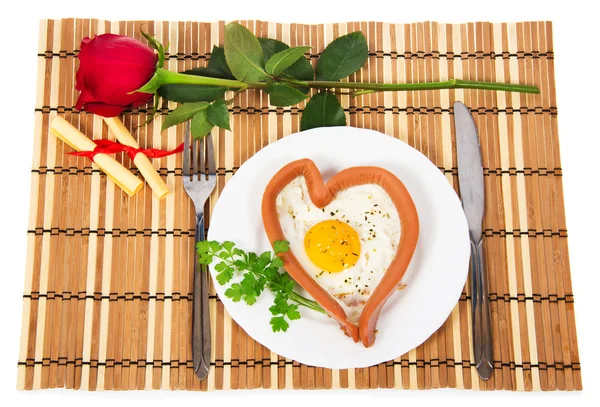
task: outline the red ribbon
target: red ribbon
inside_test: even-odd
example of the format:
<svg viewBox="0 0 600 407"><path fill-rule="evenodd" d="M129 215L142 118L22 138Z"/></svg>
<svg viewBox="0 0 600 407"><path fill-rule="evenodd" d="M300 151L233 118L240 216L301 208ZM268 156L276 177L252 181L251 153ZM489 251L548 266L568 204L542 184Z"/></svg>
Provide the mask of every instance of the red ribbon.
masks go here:
<svg viewBox="0 0 600 407"><path fill-rule="evenodd" d="M89 151L69 152L70 155L87 157L93 161L96 154L113 154L121 152L124 152L133 160L138 153L141 153L151 158L159 158L182 152L184 148L184 143L180 144L176 149L170 151L151 148L146 149L136 148L108 140L93 140L96 145L93 151Z"/></svg>

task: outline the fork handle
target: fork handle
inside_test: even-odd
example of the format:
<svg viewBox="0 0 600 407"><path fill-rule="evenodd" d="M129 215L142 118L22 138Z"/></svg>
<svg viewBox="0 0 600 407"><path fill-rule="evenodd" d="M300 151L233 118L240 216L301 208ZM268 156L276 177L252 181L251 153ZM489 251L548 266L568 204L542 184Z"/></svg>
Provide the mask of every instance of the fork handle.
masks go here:
<svg viewBox="0 0 600 407"><path fill-rule="evenodd" d="M205 266L199 263L196 251L197 243L205 239L204 232L204 217L202 213L196 215L196 228L194 250L193 301L192 320L192 347L194 371L199 379L203 380L207 377L209 370L211 354L211 332L209 310L208 279L208 273Z"/></svg>
<svg viewBox="0 0 600 407"><path fill-rule="evenodd" d="M476 244L471 239L471 257L470 262L472 306L472 329L474 357L476 368L481 379L488 380L493 372L493 355L489 300L485 262L483 246L483 238Z"/></svg>

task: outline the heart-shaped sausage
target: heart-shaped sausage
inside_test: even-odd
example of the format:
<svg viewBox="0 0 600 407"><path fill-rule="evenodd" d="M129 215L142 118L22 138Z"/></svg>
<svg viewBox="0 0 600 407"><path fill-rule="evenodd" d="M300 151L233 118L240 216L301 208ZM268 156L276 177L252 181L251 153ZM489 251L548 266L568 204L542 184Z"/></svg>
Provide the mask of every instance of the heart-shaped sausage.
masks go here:
<svg viewBox="0 0 600 407"><path fill-rule="evenodd" d="M395 175L384 169L377 167L353 167L341 171L324 184L322 176L313 161L309 159L302 159L290 163L276 173L266 187L262 202L262 214L265 230L271 244L278 240L285 240L285 236L279 221L277 209L277 198L283 188L299 176L304 176L311 200L317 208L323 208L335 199L337 193L350 187L368 184L376 184L383 188L392 200L400 218L401 228L400 241L397 250L384 275L365 304L358 322L358 326L349 321L345 312L338 302L307 273L291 250L282 254L285 268L292 278L301 286L325 309L328 314L339 322L342 330L356 342L360 339L365 347L370 347L374 342L378 317L383 306L399 284L412 258L418 239L419 225L417 212L413 201L405 186Z"/></svg>

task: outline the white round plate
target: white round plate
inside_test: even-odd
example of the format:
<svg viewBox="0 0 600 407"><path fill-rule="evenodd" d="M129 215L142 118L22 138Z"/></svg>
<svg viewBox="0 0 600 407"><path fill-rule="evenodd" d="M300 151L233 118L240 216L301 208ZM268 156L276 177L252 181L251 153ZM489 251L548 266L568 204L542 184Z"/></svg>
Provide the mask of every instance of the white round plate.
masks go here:
<svg viewBox="0 0 600 407"><path fill-rule="evenodd" d="M375 131L350 127L331 127L314 129L290 135L264 148L243 164L227 184L216 203L210 223L207 239L221 241L230 240L243 250L261 253L271 249L264 231L261 215L262 193L271 177L286 164L297 159L309 158L314 161L326 180L345 168L356 166L378 166L389 170L401 179L413 198L419 215L420 231L417 247L408 270L402 280L407 288L395 292L382 309L377 327L378 331L374 346L367 348L345 336L335 320L300 306L302 318L291 322L287 332L272 333L270 322L271 315L268 309L273 303L274 295L266 289L252 307L242 302L235 303L223 295L228 286L220 286L213 277L217 292L229 314L252 338L278 354L304 364L335 369L365 367L394 359L421 344L443 324L457 303L466 280L470 253L467 222L457 195L442 172L422 154L402 141Z"/></svg>

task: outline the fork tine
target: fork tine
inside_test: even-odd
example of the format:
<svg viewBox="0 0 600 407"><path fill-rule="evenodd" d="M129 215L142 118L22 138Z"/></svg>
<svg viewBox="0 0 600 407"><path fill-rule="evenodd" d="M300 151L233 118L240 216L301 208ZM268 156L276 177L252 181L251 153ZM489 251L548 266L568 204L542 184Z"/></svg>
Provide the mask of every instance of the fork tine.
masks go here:
<svg viewBox="0 0 600 407"><path fill-rule="evenodd" d="M201 180L205 180L206 169L205 168L205 141L206 137L203 137L203 138L199 140L200 149L199 153L200 157L199 156L200 162L200 175Z"/></svg>
<svg viewBox="0 0 600 407"><path fill-rule="evenodd" d="M192 156L193 170L192 179L194 182L197 178L198 176L198 148L199 144L198 141L194 140L190 143L192 144Z"/></svg>
<svg viewBox="0 0 600 407"><path fill-rule="evenodd" d="M190 135L190 122L188 121L185 125L184 137L183 164L183 177L189 177L190 173Z"/></svg>
<svg viewBox="0 0 600 407"><path fill-rule="evenodd" d="M216 162L214 149L212 135L209 134L208 138L207 147L207 156L208 168L209 174L213 175L216 174Z"/></svg>

